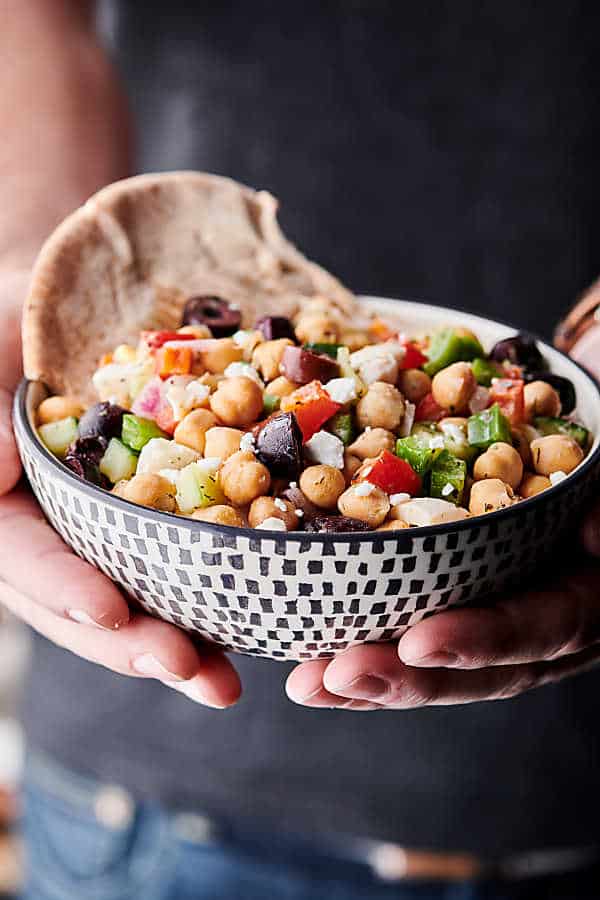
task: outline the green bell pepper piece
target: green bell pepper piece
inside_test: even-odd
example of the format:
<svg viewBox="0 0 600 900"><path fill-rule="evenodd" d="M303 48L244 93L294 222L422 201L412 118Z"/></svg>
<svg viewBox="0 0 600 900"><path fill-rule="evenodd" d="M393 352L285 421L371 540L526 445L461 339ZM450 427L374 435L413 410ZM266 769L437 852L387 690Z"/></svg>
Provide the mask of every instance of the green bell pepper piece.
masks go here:
<svg viewBox="0 0 600 900"><path fill-rule="evenodd" d="M587 448L589 441L589 432L585 427L558 417L535 417L533 425L542 435L559 434L563 434L568 436L575 440L583 448Z"/></svg>
<svg viewBox="0 0 600 900"><path fill-rule="evenodd" d="M445 449L435 460L432 467L430 477L430 496L459 505L462 503L465 485L467 470L466 462L455 457Z"/></svg>
<svg viewBox="0 0 600 900"><path fill-rule="evenodd" d="M435 438L433 434L420 434L398 439L396 445L396 455L410 464L414 471L423 478L431 469L435 460L444 450L444 446L436 447L430 447L430 441ZM439 434L440 444L443 440L443 436Z"/></svg>
<svg viewBox="0 0 600 900"><path fill-rule="evenodd" d="M428 361L423 367L425 372L431 377L444 368L458 361L468 361L484 355L483 347L474 336L460 333L451 328L447 328L435 333L431 339L430 345L427 351Z"/></svg>
<svg viewBox="0 0 600 900"><path fill-rule="evenodd" d="M478 384L487 387L491 386L492 379L501 376L501 370L495 363L480 357L476 357L472 363L472 368L473 374Z"/></svg>
<svg viewBox="0 0 600 900"><path fill-rule="evenodd" d="M487 450L492 443L503 442L512 445L511 429L508 420L502 413L498 404L492 406L473 416L468 419L467 430L469 444L483 450Z"/></svg>
<svg viewBox="0 0 600 900"><path fill-rule="evenodd" d="M271 415L279 409L280 403L280 398L277 396L269 394L265 392L263 395L264 410L267 415Z"/></svg>
<svg viewBox="0 0 600 900"><path fill-rule="evenodd" d="M334 359L337 359L338 350L345 345L331 342L313 342L304 344L304 349L311 351L315 353L328 355Z"/></svg>
<svg viewBox="0 0 600 900"><path fill-rule="evenodd" d="M123 417L121 439L124 444L134 450L139 451L153 438L168 438L167 434L163 432L153 420L127 413Z"/></svg>
<svg viewBox="0 0 600 900"><path fill-rule="evenodd" d="M340 439L345 446L348 446L353 440L355 436L355 428L352 414L348 412L339 412L331 418L328 424L329 431Z"/></svg>

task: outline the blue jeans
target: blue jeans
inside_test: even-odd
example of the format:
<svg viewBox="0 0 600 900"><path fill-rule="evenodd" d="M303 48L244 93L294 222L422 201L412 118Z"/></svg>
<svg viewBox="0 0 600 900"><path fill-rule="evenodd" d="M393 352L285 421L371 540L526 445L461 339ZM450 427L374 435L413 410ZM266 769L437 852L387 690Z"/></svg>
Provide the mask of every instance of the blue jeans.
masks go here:
<svg viewBox="0 0 600 900"><path fill-rule="evenodd" d="M151 805L133 804L125 793L107 789L77 775L31 763L26 780L24 829L28 860L27 884L22 900L472 900L568 900L600 897L600 876L597 872L512 885L495 883L386 883L379 879L367 864L330 858L295 842L287 842L277 835L222 831L217 835L206 818L194 815L178 815Z"/></svg>

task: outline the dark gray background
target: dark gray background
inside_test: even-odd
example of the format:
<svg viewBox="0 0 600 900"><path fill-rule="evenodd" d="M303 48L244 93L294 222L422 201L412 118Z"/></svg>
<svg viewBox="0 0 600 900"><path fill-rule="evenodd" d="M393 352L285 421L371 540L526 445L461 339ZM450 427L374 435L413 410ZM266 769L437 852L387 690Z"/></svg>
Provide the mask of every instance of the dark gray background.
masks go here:
<svg viewBox="0 0 600 900"><path fill-rule="evenodd" d="M573 297L598 273L597 185L597 15L592 4L451 2L189 3L103 3L103 26L126 79L140 130L140 170L194 167L225 174L276 193L283 201L281 220L291 237L358 291L423 297L508 319L547 334ZM203 709L151 683L123 679L79 661L39 639L26 714L31 741L79 770L124 783L139 794L228 816L265 819L271 827L305 831L332 830L390 838L414 845L500 850L595 841L600 797L598 675L588 675L507 702L402 713L352 714L293 707L282 695L287 666L240 658L247 693L238 708L222 713Z"/></svg>

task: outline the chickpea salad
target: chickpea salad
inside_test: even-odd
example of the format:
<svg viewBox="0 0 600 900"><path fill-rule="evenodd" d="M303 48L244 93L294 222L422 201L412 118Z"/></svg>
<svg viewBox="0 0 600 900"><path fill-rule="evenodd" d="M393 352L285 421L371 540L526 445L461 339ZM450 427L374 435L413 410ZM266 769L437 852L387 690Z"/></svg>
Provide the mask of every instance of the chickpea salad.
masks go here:
<svg viewBox="0 0 600 900"><path fill-rule="evenodd" d="M76 396L49 396L37 409L38 435L48 450L80 477L127 500L156 509L222 525L285 531L330 532L379 531L440 524L503 509L540 493L568 476L583 460L591 444L591 433L577 421L575 388L569 380L550 372L534 339L523 333L501 341L487 353L472 330L454 327L411 338L377 317L351 323L324 298L309 299L295 320L276 316L261 317L252 329L242 329L240 310L219 297L193 297L186 302L179 330L142 331L137 346L120 345L102 359L91 380L99 401L86 409Z"/></svg>

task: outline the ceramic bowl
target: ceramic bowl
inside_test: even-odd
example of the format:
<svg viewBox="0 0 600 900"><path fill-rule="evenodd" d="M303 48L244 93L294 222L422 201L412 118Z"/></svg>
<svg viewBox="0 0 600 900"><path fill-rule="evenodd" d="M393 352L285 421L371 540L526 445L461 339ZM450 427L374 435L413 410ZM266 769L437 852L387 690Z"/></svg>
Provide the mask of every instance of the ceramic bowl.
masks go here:
<svg viewBox="0 0 600 900"><path fill-rule="evenodd" d="M215 525L143 508L83 482L47 452L34 432L32 414L46 390L39 384L23 382L16 395L14 419L17 439L26 474L49 521L74 551L114 580L136 602L148 612L235 652L288 661L330 657L357 643L395 639L423 617L456 605L476 601L544 566L553 548L580 519L585 500L594 489L600 474L600 437L580 467L564 481L535 497L508 509L456 523L397 531L342 535L269 532ZM487 347L516 330L483 318L420 303L369 298L363 301L384 316L392 316L410 334L456 323L473 329ZM577 389L579 418L596 435L600 435L600 390L591 377L570 360L547 345L540 344L554 372L571 378Z"/></svg>

